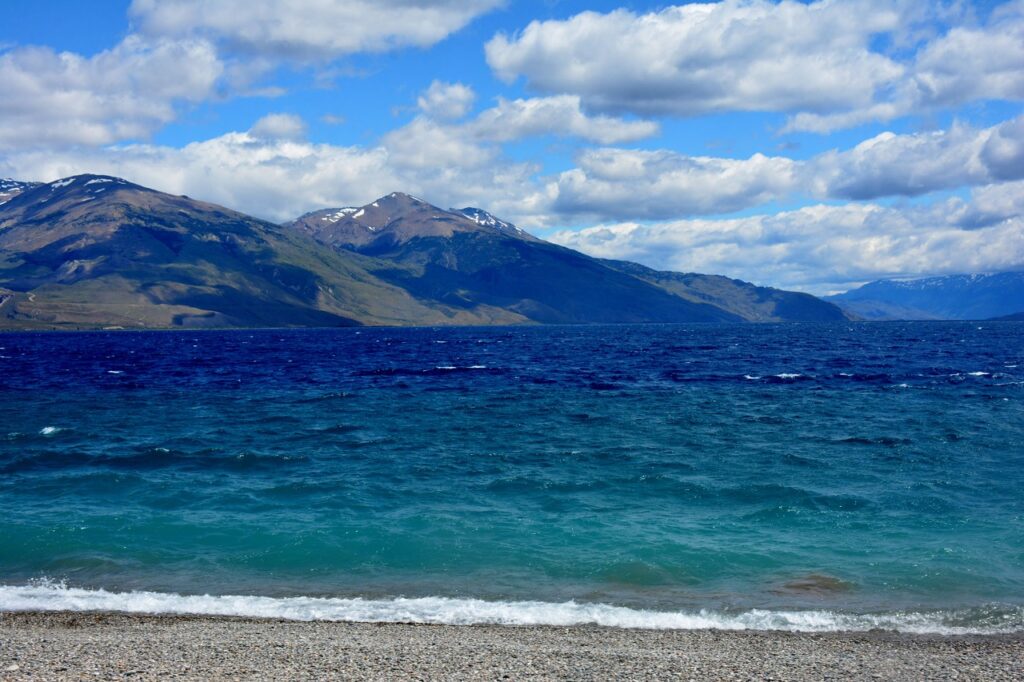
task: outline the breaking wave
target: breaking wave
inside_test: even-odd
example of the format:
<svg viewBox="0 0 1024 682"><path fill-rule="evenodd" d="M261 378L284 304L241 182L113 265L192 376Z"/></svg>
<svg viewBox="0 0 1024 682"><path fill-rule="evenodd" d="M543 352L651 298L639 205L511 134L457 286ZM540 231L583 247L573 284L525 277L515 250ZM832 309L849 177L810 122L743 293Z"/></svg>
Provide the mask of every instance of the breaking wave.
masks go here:
<svg viewBox="0 0 1024 682"><path fill-rule="evenodd" d="M886 630L917 634L965 635L976 634L1007 634L1024 632L1024 607L995 605L972 609L922 612L846 613L823 610L750 610L732 613L706 610L692 611L651 611L597 603L521 601L493 601L436 597L376 599L349 598L186 595L143 591L123 592L69 587L64 584L44 580L21 586L0 585L0 611L99 611L144 614L177 614L271 618L307 621L385 622L466 625L472 624L574 626L589 625L626 628L673 629L771 630L812 632Z"/></svg>

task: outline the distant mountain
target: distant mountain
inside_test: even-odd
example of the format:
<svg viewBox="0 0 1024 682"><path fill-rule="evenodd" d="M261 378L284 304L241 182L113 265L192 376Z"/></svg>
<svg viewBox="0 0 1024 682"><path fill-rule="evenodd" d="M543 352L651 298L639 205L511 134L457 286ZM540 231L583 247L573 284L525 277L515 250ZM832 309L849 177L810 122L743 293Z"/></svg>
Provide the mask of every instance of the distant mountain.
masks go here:
<svg viewBox="0 0 1024 682"><path fill-rule="evenodd" d="M826 298L847 310L866 319L963 319L980 320L1012 314L1024 309L1024 272L1005 272L994 274L974 274L933 277L911 280L883 280L872 282L854 290Z"/></svg>
<svg viewBox="0 0 1024 682"><path fill-rule="evenodd" d="M808 294L758 286L742 281L716 275L659 271L634 263L624 261L604 260L608 266L654 284L687 300L714 305L737 315L747 321L757 322L810 321L840 321L850 319L839 307Z"/></svg>
<svg viewBox="0 0 1024 682"><path fill-rule="evenodd" d="M720 277L657 272L632 263L604 261L543 241L479 208L441 209L409 195L396 192L365 206L318 210L282 227L216 205L162 193L111 176L81 175L46 184L5 182L8 199L0 205L0 328L108 328L394 325L472 325L542 323L713 322L843 319L836 307L809 296L759 287Z"/></svg>
<svg viewBox="0 0 1024 682"><path fill-rule="evenodd" d="M483 307L472 311L420 300L400 288L374 276L370 271L384 268L400 272L399 266L328 248L296 232L208 203L158 192L110 176L81 175L28 189L0 207L0 328L261 326L341 326L357 324L480 324L521 322L521 317Z"/></svg>
<svg viewBox="0 0 1024 682"><path fill-rule="evenodd" d="M1012 314L993 318L990 318L991 321L1024 321L1024 311Z"/></svg>
<svg viewBox="0 0 1024 682"><path fill-rule="evenodd" d="M11 179L6 179L0 178L0 204L3 204L12 199L26 190L39 186L40 183L24 182Z"/></svg>
<svg viewBox="0 0 1024 682"><path fill-rule="evenodd" d="M360 208L327 209L308 214L290 224L293 228L337 249L351 251L405 266L391 271L378 271L374 274L421 297L469 308L484 304L509 310L535 323L655 322L736 322L743 318L709 304L685 300L651 284L611 268L584 254L542 241L476 208L449 212L406 194L394 193Z"/></svg>

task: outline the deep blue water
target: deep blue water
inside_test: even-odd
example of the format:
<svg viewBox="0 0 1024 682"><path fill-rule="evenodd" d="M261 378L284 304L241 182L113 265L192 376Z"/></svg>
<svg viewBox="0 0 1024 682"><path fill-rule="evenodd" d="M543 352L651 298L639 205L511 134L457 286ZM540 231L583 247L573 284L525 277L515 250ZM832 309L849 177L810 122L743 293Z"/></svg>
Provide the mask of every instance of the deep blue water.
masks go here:
<svg viewBox="0 0 1024 682"><path fill-rule="evenodd" d="M663 325L579 327L0 334L0 570L0 608L125 608L385 619L643 624L643 610L718 618L726 625L834 627L870 624L842 618L873 613L877 623L926 623L918 629L1024 630L1024 323L867 323L830 325ZM173 595L251 595L269 600L191 600ZM555 618L560 603L578 616Z"/></svg>

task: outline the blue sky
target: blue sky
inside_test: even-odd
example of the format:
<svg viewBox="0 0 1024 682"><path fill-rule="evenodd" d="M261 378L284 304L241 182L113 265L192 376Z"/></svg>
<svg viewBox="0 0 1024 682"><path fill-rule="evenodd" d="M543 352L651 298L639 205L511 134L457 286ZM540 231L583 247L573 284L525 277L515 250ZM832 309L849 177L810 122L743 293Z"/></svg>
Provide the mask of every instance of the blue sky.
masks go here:
<svg viewBox="0 0 1024 682"><path fill-rule="evenodd" d="M0 177L47 181L78 172L112 173L167 192L186 193L279 222L323 206L360 205L393 190L408 191L443 206L479 205L546 238L603 257L629 258L663 269L715 272L763 283L824 293L876 278L1024 268L1024 2L931 3L869 0L790 2L743 0L706 4L627 2L392 0L130 0L95 3L7 0L0 35Z"/></svg>

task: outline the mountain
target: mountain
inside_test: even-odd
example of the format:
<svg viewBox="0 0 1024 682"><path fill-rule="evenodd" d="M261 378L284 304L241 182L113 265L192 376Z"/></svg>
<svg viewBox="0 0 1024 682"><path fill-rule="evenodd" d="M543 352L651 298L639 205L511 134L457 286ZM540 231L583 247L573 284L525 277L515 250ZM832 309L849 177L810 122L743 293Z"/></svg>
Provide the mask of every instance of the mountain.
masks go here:
<svg viewBox="0 0 1024 682"><path fill-rule="evenodd" d="M747 282L716 275L659 271L634 263L624 261L604 260L605 264L612 268L649 282L687 300L714 305L752 322L815 321L840 321L850 319L839 307L808 294L758 286Z"/></svg>
<svg viewBox="0 0 1024 682"><path fill-rule="evenodd" d="M484 306L472 310L419 300L403 289L372 275L373 270L403 271L401 266L327 248L300 233L212 204L162 193L108 176L82 175L28 188L0 206L0 328L270 326L341 326L357 324L481 324L522 322L521 317Z"/></svg>
<svg viewBox="0 0 1024 682"><path fill-rule="evenodd" d="M743 318L710 304L686 300L571 249L544 242L478 209L444 210L404 193L393 193L366 206L323 210L307 214L289 224L292 228L338 250L359 253L403 266L392 270L374 271L375 275L420 297L470 309L481 304L503 308L537 323L658 322L740 322Z"/></svg>
<svg viewBox="0 0 1024 682"><path fill-rule="evenodd" d="M395 192L365 206L320 210L279 226L213 204L163 193L111 176L80 175L45 184L5 181L6 200L0 206L0 329L397 325L475 325L541 323L709 322L843 319L837 308L806 295L758 287L720 277L657 272L632 263L604 261L543 241L479 208L441 209L409 195Z"/></svg>
<svg viewBox="0 0 1024 682"><path fill-rule="evenodd" d="M541 240L477 207L443 210L406 194L394 193L363 207L326 209L304 215L289 225L328 245L415 267L416 275L410 279L407 271L388 279L413 292L459 306L483 301L518 312L536 322L715 321L820 321L849 319L838 307L809 295L764 288L718 276L659 272L631 262L599 260Z"/></svg>
<svg viewBox="0 0 1024 682"><path fill-rule="evenodd" d="M991 321L1018 321L1016 322L1024 321L1024 312L1019 312L1013 314L992 318L991 317Z"/></svg>
<svg viewBox="0 0 1024 682"><path fill-rule="evenodd" d="M1024 309L1024 272L1005 272L993 274L965 274L909 280L882 280L869 283L851 291L826 298L845 309L866 319L965 319L978 320L1010 315Z"/></svg>

